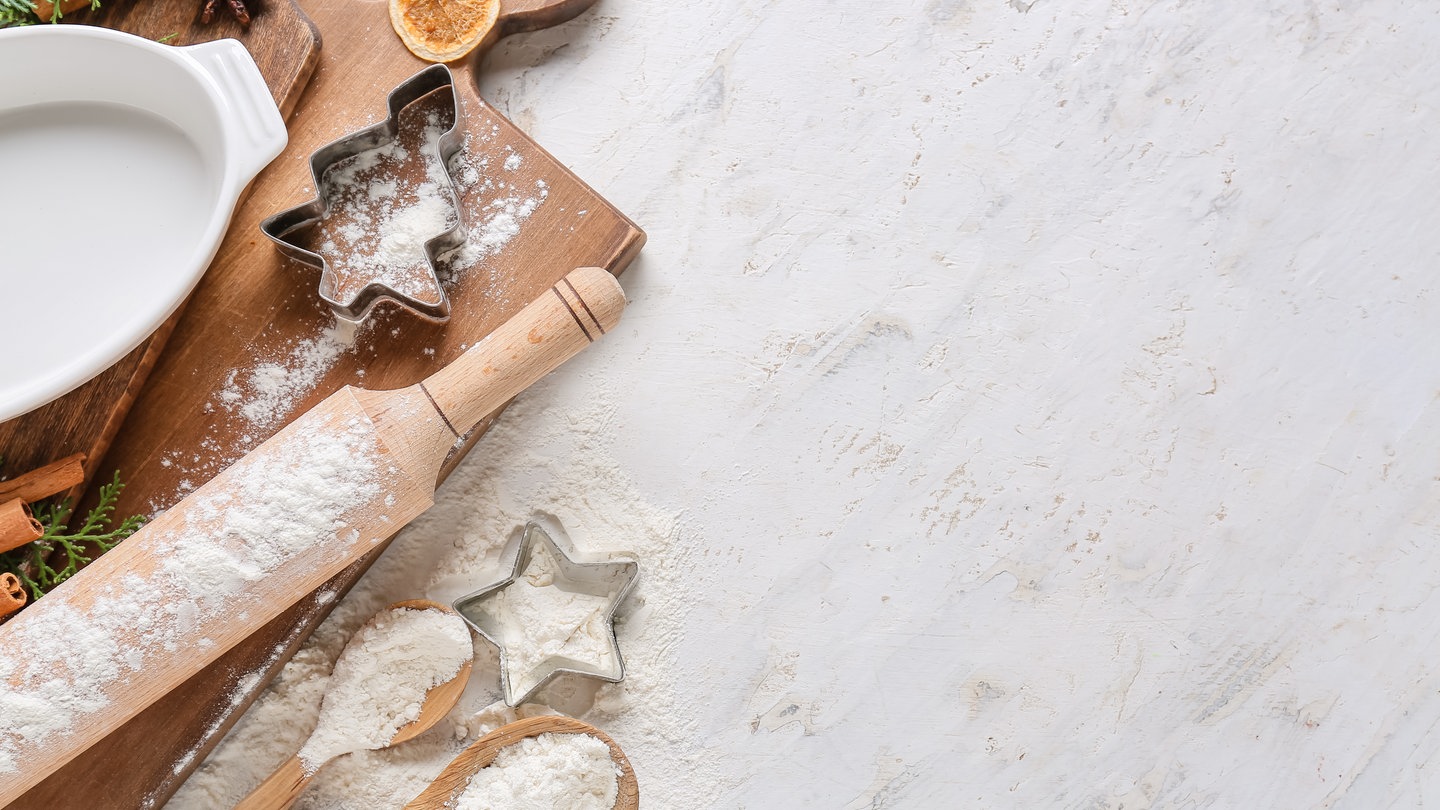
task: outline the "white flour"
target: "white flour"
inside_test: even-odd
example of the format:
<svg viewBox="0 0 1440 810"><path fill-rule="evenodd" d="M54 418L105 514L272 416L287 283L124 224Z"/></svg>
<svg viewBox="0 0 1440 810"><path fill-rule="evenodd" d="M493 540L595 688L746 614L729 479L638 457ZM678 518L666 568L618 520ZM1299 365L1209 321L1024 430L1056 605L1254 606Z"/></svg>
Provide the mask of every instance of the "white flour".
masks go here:
<svg viewBox="0 0 1440 810"><path fill-rule="evenodd" d="M482 210L484 216L468 233L467 242L441 259L451 275L472 269L487 257L501 251L520 231L522 225L548 196L548 183L537 179L534 192L528 197L515 193L513 187L506 186L513 193L489 201Z"/></svg>
<svg viewBox="0 0 1440 810"><path fill-rule="evenodd" d="M411 524L326 620L168 806L180 810L231 806L304 743L331 665L352 633L375 611L395 600L421 597L446 602L501 579L505 539L537 511L555 515L578 547L588 552L622 554L639 559L642 573L631 595L616 613L616 630L626 662L626 680L616 685L565 675L538 692L534 700L593 723L621 744L635 769L646 807L683 808L707 806L720 775L697 741L703 737L693 722L699 711L681 702L673 685L678 626L694 601L685 570L692 563L668 551L679 528L677 517L651 507L611 459L609 427L616 415L599 389L583 411L547 409L554 378L534 386L508 410L441 489L435 506ZM394 748L345 756L323 769L296 806L305 810L340 810L359 807L400 807L414 797L468 744L504 720L535 713L533 706L498 714L491 705L500 698L498 657L492 646L479 640L471 682L456 709L430 732Z"/></svg>
<svg viewBox="0 0 1440 810"><path fill-rule="evenodd" d="M557 565L547 544L536 542L526 569L514 582L487 599L484 608L499 620L507 650L505 665L513 693L518 696L530 690L549 670L543 665L556 657L582 663L597 671L609 673L617 669L604 621L604 613L610 601L607 597L566 590L556 586Z"/></svg>
<svg viewBox="0 0 1440 810"><path fill-rule="evenodd" d="M426 291L432 288L423 243L451 227L457 217L451 187L461 196L466 242L437 259L435 271L447 285L484 265L487 259L503 251L549 195L549 184L540 178L524 193L490 168L491 159L475 151L476 144L489 144L496 134L468 135L448 166L453 182L431 153L446 125L432 113L422 133L427 144L424 181L407 180L399 167L412 156L399 142L376 147L335 165L324 176L332 207L320 225L323 235L319 251L329 262L338 280L335 297L344 300L374 280L424 300L440 300ZM311 395L344 355L361 348L367 329L339 318L314 335L296 340L275 352L261 351L263 359L253 366L231 369L213 405L242 420L252 441L225 448L208 441L190 459L169 452L162 463L193 471L204 480L251 447L292 414L298 404ZM503 172L515 172L523 160L508 147Z"/></svg>
<svg viewBox="0 0 1440 810"><path fill-rule="evenodd" d="M367 423L357 421L342 425L300 427L287 442L235 465L223 489L196 492L183 515L161 520L127 542L152 541L164 563L145 574L133 572L113 581L93 583L95 598L87 614L65 602L42 600L7 624L0 641L0 773L17 771L25 751L46 746L86 717L109 707L111 692L125 688L126 679L150 665L158 654L191 645L202 651L215 645L204 635L223 619L214 610L220 599L239 596L248 583L270 575L318 546L359 542L358 532L347 530L343 515L376 495L378 466ZM237 611L250 605L240 597Z"/></svg>
<svg viewBox="0 0 1440 810"><path fill-rule="evenodd" d="M449 170L459 191L466 200L466 242L455 250L441 257L438 263L443 273L452 278L474 269L486 259L504 249L520 231L523 224L549 196L549 184L543 179L536 180L532 191L522 194L513 184L498 177L484 174L491 162L488 156L474 157L474 137L467 134L463 147L450 161ZM507 146L509 153L503 164L503 170L508 173L519 169L524 159ZM481 142L488 142L491 138L481 137Z"/></svg>
<svg viewBox="0 0 1440 810"><path fill-rule="evenodd" d="M455 810L611 810L617 797L619 770L610 755L610 749L603 741L587 734L562 734L548 733L522 740L501 750L489 766L478 771L455 800Z"/></svg>
<svg viewBox="0 0 1440 810"><path fill-rule="evenodd" d="M336 663L320 711L318 725L299 754L307 773L311 773L339 754L385 747L400 729L418 718L428 690L453 678L473 655L469 630L459 616L439 610L403 608L381 612L355 634Z"/></svg>
<svg viewBox="0 0 1440 810"><path fill-rule="evenodd" d="M346 301L369 283L378 282L423 300L439 301L438 289L434 291L424 244L454 226L457 218L451 184L438 157L438 139L450 123L431 112L421 134L425 146L420 157L424 163L425 179L418 183L411 180L405 168L413 156L398 140L366 151L339 162L328 169L322 181L329 207L318 226L324 237L318 252L327 260L337 280L335 297Z"/></svg>
<svg viewBox="0 0 1440 810"><path fill-rule="evenodd" d="M258 430L276 427L281 419L289 415L298 401L312 392L321 378L333 368L340 356L355 349L360 328L353 322L337 318L317 335L296 341L283 357L263 362L247 369L232 370L217 398L222 407L244 418L248 425Z"/></svg>

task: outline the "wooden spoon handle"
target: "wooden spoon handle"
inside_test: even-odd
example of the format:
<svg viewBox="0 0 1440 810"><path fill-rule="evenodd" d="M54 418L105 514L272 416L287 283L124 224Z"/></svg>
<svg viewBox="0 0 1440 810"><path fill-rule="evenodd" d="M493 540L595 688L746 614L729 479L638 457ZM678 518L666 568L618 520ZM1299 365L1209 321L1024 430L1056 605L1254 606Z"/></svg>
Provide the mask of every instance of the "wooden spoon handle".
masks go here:
<svg viewBox="0 0 1440 810"><path fill-rule="evenodd" d="M279 767L236 806L234 810L285 810L291 807L315 776L305 774L303 764L297 754Z"/></svg>
<svg viewBox="0 0 1440 810"><path fill-rule="evenodd" d="M594 4L595 0L502 0L498 15L497 25L500 37L537 30L563 23L577 16Z"/></svg>
<svg viewBox="0 0 1440 810"><path fill-rule="evenodd" d="M609 331L617 324L625 304L624 294L615 278L603 268L590 267L574 270L535 301L450 364L420 384L457 437L465 434L498 407Z"/></svg>

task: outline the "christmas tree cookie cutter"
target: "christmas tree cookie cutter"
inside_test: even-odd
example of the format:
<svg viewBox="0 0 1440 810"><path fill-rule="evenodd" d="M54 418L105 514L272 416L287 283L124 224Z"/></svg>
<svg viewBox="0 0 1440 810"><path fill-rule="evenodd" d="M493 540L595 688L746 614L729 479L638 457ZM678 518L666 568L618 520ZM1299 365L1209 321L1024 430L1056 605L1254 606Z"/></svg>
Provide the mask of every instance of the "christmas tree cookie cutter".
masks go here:
<svg viewBox="0 0 1440 810"><path fill-rule="evenodd" d="M265 218L260 228L284 255L320 272L319 296L339 317L352 321L363 321L380 302L390 301L427 320L443 324L450 317L449 301L436 270L438 258L464 245L466 233L459 215L458 197L450 170L451 161L464 145L461 130L461 108L451 72L443 63L425 68L395 88L387 97L387 118L335 141L312 153L309 163L317 194L313 200ZM330 215L337 196L347 190L331 178L332 169L343 162L398 141L401 110L433 92L442 91L447 114L453 113L451 124L434 142L443 179L442 190L454 211L447 227L423 240L425 287L439 297L427 298L410 293L381 278L372 278L351 292L343 292L334 268L326 256L305 246L298 236Z"/></svg>

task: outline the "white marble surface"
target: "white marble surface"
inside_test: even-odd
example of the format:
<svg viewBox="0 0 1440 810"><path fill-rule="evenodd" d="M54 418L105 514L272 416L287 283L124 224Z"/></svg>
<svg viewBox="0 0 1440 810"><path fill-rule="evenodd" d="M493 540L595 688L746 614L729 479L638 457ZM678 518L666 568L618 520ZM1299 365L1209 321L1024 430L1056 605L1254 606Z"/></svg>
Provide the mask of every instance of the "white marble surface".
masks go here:
<svg viewBox="0 0 1440 810"><path fill-rule="evenodd" d="M507 42L488 60L487 97L648 231L650 243L624 280L633 302L623 327L538 394L561 412L606 392L620 467L649 501L682 516L666 564L681 566L690 599L672 646L688 744L714 767L706 772L637 764L678 783L648 796L701 796L718 807L1412 808L1440 800L1436 632L1440 632L1440 300L1435 281L1440 200L1440 9L1428 2L1247 3L1003 0L680 3L604 0L574 24Z"/></svg>
<svg viewBox="0 0 1440 810"><path fill-rule="evenodd" d="M485 92L507 113L650 232L650 243L628 278L628 323L558 389L578 402L603 377L623 398L614 423L624 468L652 499L686 515L674 554L698 558L680 655L697 715L695 732L727 777L714 794L720 807L1419 807L1436 800L1440 679L1433 675L1440 601L1440 300L1435 283L1440 199L1440 11L1431 3L876 2L691 4L604 0L586 22L510 44L493 57Z"/></svg>

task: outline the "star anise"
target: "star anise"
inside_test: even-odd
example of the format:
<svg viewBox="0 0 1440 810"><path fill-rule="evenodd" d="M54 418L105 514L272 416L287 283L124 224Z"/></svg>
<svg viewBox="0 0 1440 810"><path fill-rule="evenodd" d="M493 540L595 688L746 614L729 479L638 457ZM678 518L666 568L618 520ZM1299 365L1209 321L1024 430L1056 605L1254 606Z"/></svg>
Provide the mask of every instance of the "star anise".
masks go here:
<svg viewBox="0 0 1440 810"><path fill-rule="evenodd" d="M251 14L245 3L245 0L224 0L230 11L242 26L248 26L251 20ZM219 0L205 0L201 17L201 24L208 24L213 20Z"/></svg>

